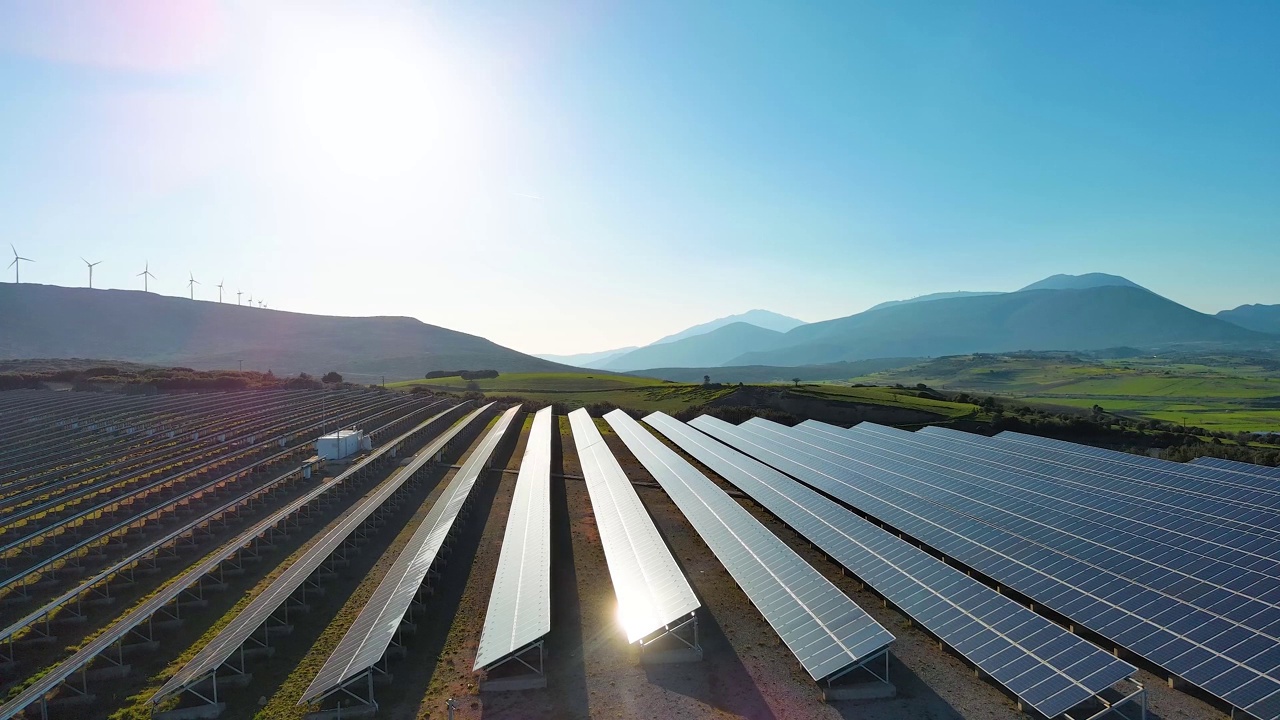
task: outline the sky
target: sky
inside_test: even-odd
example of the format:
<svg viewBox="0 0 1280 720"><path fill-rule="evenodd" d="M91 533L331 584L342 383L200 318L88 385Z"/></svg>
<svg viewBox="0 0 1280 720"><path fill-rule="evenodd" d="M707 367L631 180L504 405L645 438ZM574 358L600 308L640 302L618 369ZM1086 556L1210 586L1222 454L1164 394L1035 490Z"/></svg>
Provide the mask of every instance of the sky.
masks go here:
<svg viewBox="0 0 1280 720"><path fill-rule="evenodd" d="M1114 272L1203 312L1280 300L1280 3L1270 2L712 2L522 2L50 0L0 3L0 232L24 257L22 282L86 286L85 259L96 262L94 287L141 289L144 264L152 271L151 291L185 297L193 273L197 300L236 302L236 290L275 309L339 315L408 315L529 352L574 353L646 343L696 323L758 307L812 321L850 315L882 301L952 290L1012 290L1055 273Z"/></svg>

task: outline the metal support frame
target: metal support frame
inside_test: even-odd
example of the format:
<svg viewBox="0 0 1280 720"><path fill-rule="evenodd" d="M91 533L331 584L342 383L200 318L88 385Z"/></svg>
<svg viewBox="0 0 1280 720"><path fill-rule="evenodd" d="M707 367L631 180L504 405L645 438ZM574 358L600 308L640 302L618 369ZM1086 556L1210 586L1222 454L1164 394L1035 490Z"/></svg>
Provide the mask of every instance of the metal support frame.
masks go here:
<svg viewBox="0 0 1280 720"><path fill-rule="evenodd" d="M841 678L859 669L864 669L883 683L890 684L889 671L889 654L887 646L874 654L868 656L838 672L828 676L823 681L828 688L834 687L835 683ZM884 661L883 675L875 670L871 663L882 657Z"/></svg>
<svg viewBox="0 0 1280 720"><path fill-rule="evenodd" d="M545 677L545 667L544 638L540 638L533 643L508 655L483 669L491 671L514 662L518 663L530 671L516 677ZM525 658L535 650L537 650L536 665Z"/></svg>
<svg viewBox="0 0 1280 720"><path fill-rule="evenodd" d="M647 639L642 639L638 642L641 654L645 652L646 647L666 637L674 637L690 649L701 651L698 629L699 625L696 610L678 621L667 624L661 632ZM691 639L681 633L688 629L691 634Z"/></svg>
<svg viewBox="0 0 1280 720"><path fill-rule="evenodd" d="M1125 710L1130 707L1137 707L1139 712L1138 720L1147 720L1147 691L1141 683L1130 677L1127 682L1131 683L1136 689L1115 702L1110 702L1099 695L1095 697L1104 707L1096 713L1078 718L1069 712L1062 715L1067 720L1098 720L1114 713L1121 717L1132 718Z"/></svg>

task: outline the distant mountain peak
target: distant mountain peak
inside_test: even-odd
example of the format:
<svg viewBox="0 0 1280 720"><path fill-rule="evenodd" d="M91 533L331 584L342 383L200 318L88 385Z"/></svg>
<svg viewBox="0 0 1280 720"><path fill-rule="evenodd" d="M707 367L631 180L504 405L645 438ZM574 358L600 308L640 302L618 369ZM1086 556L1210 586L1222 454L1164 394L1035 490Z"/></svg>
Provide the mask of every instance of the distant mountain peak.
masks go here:
<svg viewBox="0 0 1280 720"><path fill-rule="evenodd" d="M806 324L800 320L763 309L753 309L743 313L720 318L694 326L655 341L650 345L658 345L704 334L725 326L739 322L750 324L760 328L784 333L794 328Z"/></svg>
<svg viewBox="0 0 1280 720"><path fill-rule="evenodd" d="M1017 292L1037 290L1077 290L1111 286L1132 287L1142 289L1147 289L1121 276L1095 272L1078 275L1060 274L1054 275L1022 288Z"/></svg>

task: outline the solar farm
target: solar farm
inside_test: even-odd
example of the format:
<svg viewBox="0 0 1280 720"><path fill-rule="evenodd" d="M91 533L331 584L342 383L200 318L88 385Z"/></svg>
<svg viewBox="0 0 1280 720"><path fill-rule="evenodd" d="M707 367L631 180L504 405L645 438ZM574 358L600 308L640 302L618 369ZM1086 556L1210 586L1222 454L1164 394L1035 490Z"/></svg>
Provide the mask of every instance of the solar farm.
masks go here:
<svg viewBox="0 0 1280 720"><path fill-rule="evenodd" d="M23 390L0 393L0 718L554 718L623 717L889 718L1245 718L1280 720L1280 470L1211 458L1183 464L1013 433L985 437L932 426L912 432L867 422L847 428L807 420L791 428L756 417L736 426L705 414L686 424L663 413L554 416L552 409L369 389L328 389L141 395ZM317 438L343 428L369 438L358 454L337 461L317 456Z"/></svg>

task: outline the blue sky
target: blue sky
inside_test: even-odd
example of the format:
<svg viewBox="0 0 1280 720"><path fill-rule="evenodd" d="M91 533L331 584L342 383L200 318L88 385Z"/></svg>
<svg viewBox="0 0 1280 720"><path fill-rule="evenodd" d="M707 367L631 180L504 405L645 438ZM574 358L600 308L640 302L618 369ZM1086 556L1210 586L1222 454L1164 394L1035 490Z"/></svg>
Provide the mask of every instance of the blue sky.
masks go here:
<svg viewBox="0 0 1280 720"><path fill-rule="evenodd" d="M1011 290L1053 273L1112 272L1208 313L1250 302L1280 303L1280 42L1280 4L1270 2L878 3L418 3L98 2L0 3L0 228L26 257L23 281L80 286L88 280L81 256L98 261L96 287L141 288L137 274L149 260L156 292L185 296L188 271L202 281L196 297L215 300L218 280L278 309L354 315L409 315L531 352L577 352L644 343L694 323L760 306L811 321L851 314L881 301L949 290Z"/></svg>

